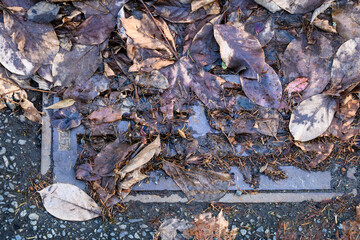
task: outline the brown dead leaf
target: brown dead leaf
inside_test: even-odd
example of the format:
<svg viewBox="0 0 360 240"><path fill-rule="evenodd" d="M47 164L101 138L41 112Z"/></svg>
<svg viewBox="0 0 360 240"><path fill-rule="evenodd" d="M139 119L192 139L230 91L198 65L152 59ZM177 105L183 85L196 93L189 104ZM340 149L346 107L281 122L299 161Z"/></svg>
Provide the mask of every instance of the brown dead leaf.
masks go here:
<svg viewBox="0 0 360 240"><path fill-rule="evenodd" d="M156 139L151 143L143 149L132 159L130 161L126 166L119 170L115 170L115 174L119 175L121 180L125 177L127 173L131 173L133 171L141 168L147 163L155 156L156 156L161 152L161 148L160 135L158 135Z"/></svg>
<svg viewBox="0 0 360 240"><path fill-rule="evenodd" d="M256 121L255 122L254 128L260 133L265 135L272 136L276 137L279 126L279 122L280 116L277 110L273 109L269 109L261 108L258 113L259 115Z"/></svg>
<svg viewBox="0 0 360 240"><path fill-rule="evenodd" d="M119 120L121 120L123 114L121 108L120 108L116 106L109 107L104 107L91 113L87 118L92 121L96 124L106 123L110 123Z"/></svg>
<svg viewBox="0 0 360 240"><path fill-rule="evenodd" d="M184 231L184 235L188 238L192 237L199 240L218 239L230 240L235 239L238 231L238 227L230 231L228 230L229 225L228 221L224 218L223 211L220 211L217 217L213 217L211 213L203 213L195 217L193 223L194 226Z"/></svg>
<svg viewBox="0 0 360 240"><path fill-rule="evenodd" d="M22 98L20 101L20 105L24 111L24 116L27 118L31 121L41 124L43 123L42 118L42 112L38 111L35 107L33 103L28 100L26 99L28 98Z"/></svg>
<svg viewBox="0 0 360 240"><path fill-rule="evenodd" d="M67 107L71 106L76 102L72 99L64 99L51 105L45 108L46 109L58 109Z"/></svg>
<svg viewBox="0 0 360 240"><path fill-rule="evenodd" d="M138 146L138 144L129 145L129 144L121 142L118 138L114 142L110 143L103 148L97 155L94 160L93 172L100 176L105 176L112 175L114 170L116 166L122 166L129 154L135 150Z"/></svg>
<svg viewBox="0 0 360 240"><path fill-rule="evenodd" d="M344 38L348 40L360 37L360 21L359 23L360 15L360 3L351 1L345 1L341 4L333 7L332 14L332 19L336 24L336 29L339 34Z"/></svg>
<svg viewBox="0 0 360 240"><path fill-rule="evenodd" d="M297 78L288 84L284 91L284 92L288 92L288 93L290 97L291 93L294 93L303 91L309 84L309 78L305 77L299 77Z"/></svg>
<svg viewBox="0 0 360 240"><path fill-rule="evenodd" d="M187 220L180 220L176 218L172 218L163 222L160 226L157 232L158 232L161 238L161 239L172 240L178 240L182 238L178 235L180 235L177 231L182 232L186 229L190 228L191 226L188 222Z"/></svg>
<svg viewBox="0 0 360 240"><path fill-rule="evenodd" d="M314 157L308 165L311 169L316 167L326 159L331 153L334 147L334 143L328 142L323 142L317 141L319 142L309 142L305 143L301 142L295 142L295 145L302 149L303 151L308 152L315 152L316 154L315 159Z"/></svg>

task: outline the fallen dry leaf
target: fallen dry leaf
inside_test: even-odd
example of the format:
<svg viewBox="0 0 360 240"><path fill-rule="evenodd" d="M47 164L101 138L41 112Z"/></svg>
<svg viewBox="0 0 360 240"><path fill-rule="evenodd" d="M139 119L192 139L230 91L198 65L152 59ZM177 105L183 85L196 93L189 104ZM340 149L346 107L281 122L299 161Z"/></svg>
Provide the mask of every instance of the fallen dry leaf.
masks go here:
<svg viewBox="0 0 360 240"><path fill-rule="evenodd" d="M356 38L347 41L341 45L337 51L335 56L333 60L331 71L331 84L330 89L325 93L333 95L338 95L346 91L350 91L357 86L360 81L360 60L358 57L360 53L360 38Z"/></svg>
<svg viewBox="0 0 360 240"><path fill-rule="evenodd" d="M331 58L336 50L331 45L331 41L324 36L318 33L313 36L317 43L318 44L312 45L308 44L306 38L303 34L300 39L295 39L289 43L282 58L281 57L282 66L285 76L288 81L301 77L305 77L309 78L309 85L304 91L302 98L305 99L322 92L330 81L330 70Z"/></svg>
<svg viewBox="0 0 360 240"><path fill-rule="evenodd" d="M67 107L72 106L75 102L75 100L71 99L64 99L51 105L45 108L46 109L58 109Z"/></svg>
<svg viewBox="0 0 360 240"><path fill-rule="evenodd" d="M177 231L182 232L186 229L190 228L191 226L188 222L188 221L183 219L181 220L180 220L176 218L172 218L167 220L166 220L163 222L162 223L157 231L161 238L161 239L172 240L178 240L182 238L178 235L180 235Z"/></svg>
<svg viewBox="0 0 360 240"><path fill-rule="evenodd" d="M53 113L53 114L50 121L52 126L56 128L61 131L67 131L73 128L74 128L78 127L81 123L82 118L79 114L75 106L74 105L66 108L64 108Z"/></svg>
<svg viewBox="0 0 360 240"><path fill-rule="evenodd" d="M345 1L341 4L333 7L332 14L332 19L336 24L336 29L339 34L344 38L348 40L360 37L360 22L357 20L360 19L360 3L358 3L351 1Z"/></svg>
<svg viewBox="0 0 360 240"><path fill-rule="evenodd" d="M115 105L115 106L104 107L91 113L87 118L96 124L106 123L110 123L119 120L123 119L122 118L123 113L121 107Z"/></svg>
<svg viewBox="0 0 360 240"><path fill-rule="evenodd" d="M331 123L333 119L335 111L335 100L330 96L322 94L318 94L311 97L301 102L292 113L289 126L290 131L296 141L306 142L313 139L321 135L327 130Z"/></svg>
<svg viewBox="0 0 360 240"><path fill-rule="evenodd" d="M24 116L31 121L41 124L43 123L41 112L38 111L35 107L33 103L28 100L27 101L27 97L25 98L20 99L20 105L24 111Z"/></svg>
<svg viewBox="0 0 360 240"><path fill-rule="evenodd" d="M9 32L12 39L16 43L21 54L31 61L33 63L52 63L55 56L59 50L59 41L57 36L52 25L50 24L41 24L30 21L25 21L25 16L17 14L12 14L6 11L4 13L4 23L5 29Z"/></svg>
<svg viewBox="0 0 360 240"><path fill-rule="evenodd" d="M62 220L71 221L84 221L92 219L97 217L102 216L101 210L93 199L90 198L84 191L77 187L71 184L61 183L55 183L39 191L38 192L43 200L43 204L46 210L52 215Z"/></svg>
<svg viewBox="0 0 360 240"><path fill-rule="evenodd" d="M199 240L216 239L225 239L230 240L235 239L239 228L232 229L230 232L228 228L230 223L224 218L223 211L220 211L217 217L213 217L211 213L203 213L195 217L193 223L194 226L184 231L184 235L188 238L192 237Z"/></svg>
<svg viewBox="0 0 360 240"><path fill-rule="evenodd" d="M20 75L28 75L32 74L35 70L35 67L33 63L32 63L25 57L21 54L16 45L11 38L8 33L3 24L0 24L0 63L7 69L11 72Z"/></svg>
<svg viewBox="0 0 360 240"><path fill-rule="evenodd" d="M311 162L307 165L311 168L315 168L316 167L325 160L327 159L327 158L331 153L335 145L334 143L326 141L326 142L319 141L315 143L313 142L304 143L300 142L295 142L295 145L302 149L303 151L308 152L315 152L316 154L315 158L311 159Z"/></svg>
<svg viewBox="0 0 360 240"><path fill-rule="evenodd" d="M122 189L131 189L133 185L139 182L148 177L146 174L142 174L139 169L128 174L125 179L124 178L118 186L118 187Z"/></svg>
<svg viewBox="0 0 360 240"><path fill-rule="evenodd" d="M282 86L280 80L278 76L271 66L265 63L263 70L258 80L254 80L246 78L241 75L240 80L243 90L247 97L252 101L261 106L271 108L279 108L282 96Z"/></svg>
<svg viewBox="0 0 360 240"><path fill-rule="evenodd" d="M274 109L270 109L260 108L259 113L258 111L259 116L255 122L254 127L258 132L265 135L272 136L276 137L279 126L279 119L280 117L278 112Z"/></svg>
<svg viewBox="0 0 360 240"><path fill-rule="evenodd" d="M288 92L290 98L291 93L294 93L304 91L309 84L309 78L305 77L299 77L297 78L288 84L284 91L284 92Z"/></svg>
<svg viewBox="0 0 360 240"><path fill-rule="evenodd" d="M265 56L261 45L256 37L248 33L240 28L233 26L229 24L218 24L214 26L214 35L216 40L220 47L220 51L221 57L224 62L228 68L233 69L236 73L240 73L242 77L249 79L259 79L266 65L265 60Z"/></svg>
<svg viewBox="0 0 360 240"><path fill-rule="evenodd" d="M102 57L99 53L100 49L99 46L93 46L79 45L75 44L71 51L65 51L61 50L55 57L52 67L52 74L54 81L54 86L59 86L66 87L75 86L82 82L87 81L94 73L102 61Z"/></svg>
<svg viewBox="0 0 360 240"><path fill-rule="evenodd" d="M130 161L126 166L119 170L115 170L115 174L119 175L122 180L125 177L127 173L131 173L133 171L141 168L147 163L155 156L159 154L161 152L161 148L160 135L158 135L156 139L151 143L143 149L132 159Z"/></svg>

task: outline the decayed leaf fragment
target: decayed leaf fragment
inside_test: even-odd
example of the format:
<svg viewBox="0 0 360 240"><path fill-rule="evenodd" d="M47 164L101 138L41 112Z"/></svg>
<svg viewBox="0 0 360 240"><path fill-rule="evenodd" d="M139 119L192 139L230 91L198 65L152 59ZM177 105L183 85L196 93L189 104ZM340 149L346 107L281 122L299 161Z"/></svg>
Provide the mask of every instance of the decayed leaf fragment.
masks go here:
<svg viewBox="0 0 360 240"><path fill-rule="evenodd" d="M110 106L108 107L104 107L91 113L87 118L92 121L96 123L95 124L106 123L115 122L113 121L121 120L122 118L122 113L123 115L121 108L120 108L116 106Z"/></svg>
<svg viewBox="0 0 360 240"><path fill-rule="evenodd" d="M194 226L184 231L184 235L188 238L194 237L194 239L202 240L213 239L226 239L230 240L235 239L237 234L238 228L232 229L230 232L228 228L230 223L224 218L223 211L220 211L217 217L213 217L211 213L203 213L195 217L193 224Z"/></svg>
<svg viewBox="0 0 360 240"><path fill-rule="evenodd" d="M128 173L141 168L147 163L155 156L156 156L161 152L161 148L160 135L158 135L156 139L151 143L143 149L132 159L130 161L126 166L119 170L115 170L115 174L119 175L122 180L126 175Z"/></svg>
<svg viewBox="0 0 360 240"><path fill-rule="evenodd" d="M259 77L262 73L264 69L265 63L265 56L262 48L260 43L256 37L248 33L240 28L233 26L229 24L218 24L214 26L214 35L216 40L220 47L220 52L222 60L224 61L227 67L241 74L244 78L253 79L259 79Z"/></svg>
<svg viewBox="0 0 360 240"><path fill-rule="evenodd" d="M75 100L71 99L64 99L51 105L45 108L46 109L58 109L67 107L72 106L75 102Z"/></svg>
<svg viewBox="0 0 360 240"><path fill-rule="evenodd" d="M279 10L277 7L279 7L287 11L292 14L301 14L309 12L320 6L324 1L325 0L256 0L257 3L263 6L272 12L275 12Z"/></svg>
<svg viewBox="0 0 360 240"><path fill-rule="evenodd" d="M333 61L331 72L331 84L330 89L325 93L333 95L338 95L346 91L350 91L358 85L360 81L360 61L359 57L360 51L360 38L356 38L347 41L341 45L337 51Z"/></svg>
<svg viewBox="0 0 360 240"><path fill-rule="evenodd" d="M190 228L191 226L188 222L188 221L183 219L181 220L180 220L176 218L172 218L167 220L162 223L157 231L162 239L171 240L176 240L180 239L180 234L176 231L182 232L186 229Z"/></svg>
<svg viewBox="0 0 360 240"><path fill-rule="evenodd" d="M24 16L12 14L6 11L4 13L4 25L7 30L15 43L16 43L21 54L34 63L52 63L55 56L59 50L59 41L52 25L50 24L41 24L30 21L25 21Z"/></svg>
<svg viewBox="0 0 360 240"><path fill-rule="evenodd" d="M84 191L77 187L71 184L61 183L55 183L39 191L38 192L42 198L45 209L52 215L62 220L73 221L84 221L92 219L97 217L102 216L101 210L94 200L89 197Z"/></svg>
<svg viewBox="0 0 360 240"><path fill-rule="evenodd" d="M335 107L336 103L334 99L330 96L322 94L318 94L311 97L305 100L298 105L291 115L289 127L291 133L296 141L300 141L303 142L311 140L319 136L325 132L330 125L333 119L335 111Z"/></svg>
<svg viewBox="0 0 360 240"><path fill-rule="evenodd" d="M24 111L24 116L30 120L39 124L41 124L43 123L42 118L41 112L40 112L35 108L34 104L27 99L27 96L20 100L20 105Z"/></svg>
<svg viewBox="0 0 360 240"><path fill-rule="evenodd" d="M326 141L327 142L321 142L319 141L315 143L309 143L311 142L305 143L299 142L295 142L295 145L302 149L303 151L308 152L315 152L316 154L315 159L314 157L308 165L311 169L316 167L328 157L331 153L335 145L334 143Z"/></svg>
<svg viewBox="0 0 360 240"><path fill-rule="evenodd" d="M216 201L225 195L232 181L230 174L201 169L202 168L193 168L189 170L185 170L184 168L172 163L164 161L163 164L163 169L175 182L186 195L189 200L195 199L196 201L205 202Z"/></svg>

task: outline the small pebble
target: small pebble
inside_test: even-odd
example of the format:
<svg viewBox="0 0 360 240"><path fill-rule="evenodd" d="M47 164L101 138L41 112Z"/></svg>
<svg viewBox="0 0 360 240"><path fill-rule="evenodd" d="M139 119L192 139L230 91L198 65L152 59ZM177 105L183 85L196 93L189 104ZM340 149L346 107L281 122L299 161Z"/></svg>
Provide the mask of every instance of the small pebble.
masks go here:
<svg viewBox="0 0 360 240"><path fill-rule="evenodd" d="M0 155L4 155L6 152L6 148L5 147L1 147L0 151Z"/></svg>
<svg viewBox="0 0 360 240"><path fill-rule="evenodd" d="M39 214L38 216L36 213L30 213L32 214L28 214L30 215L28 216L30 220L35 220L36 222L39 218Z"/></svg>
<svg viewBox="0 0 360 240"><path fill-rule="evenodd" d="M25 145L26 144L26 140L24 140L20 139L19 141L18 139L18 144L21 145Z"/></svg>
<svg viewBox="0 0 360 240"><path fill-rule="evenodd" d="M241 229L240 232L243 236L245 236L247 232L247 230L243 229Z"/></svg>

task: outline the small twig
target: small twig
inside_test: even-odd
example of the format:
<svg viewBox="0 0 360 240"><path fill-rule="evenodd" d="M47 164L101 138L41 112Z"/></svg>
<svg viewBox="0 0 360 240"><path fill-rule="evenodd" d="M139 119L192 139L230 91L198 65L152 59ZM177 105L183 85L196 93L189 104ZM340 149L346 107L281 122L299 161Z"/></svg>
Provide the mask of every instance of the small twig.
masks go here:
<svg viewBox="0 0 360 240"><path fill-rule="evenodd" d="M173 49L172 45L171 45L166 37L165 33L162 30L158 25L155 19L146 5L143 1L144 0L140 0L141 2L144 6L148 13L151 17L157 27L163 36L166 42L169 46L170 50L176 59L178 60L178 57L175 50Z"/></svg>

